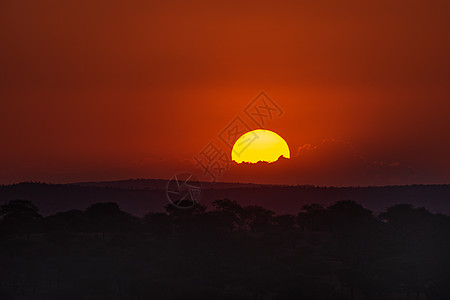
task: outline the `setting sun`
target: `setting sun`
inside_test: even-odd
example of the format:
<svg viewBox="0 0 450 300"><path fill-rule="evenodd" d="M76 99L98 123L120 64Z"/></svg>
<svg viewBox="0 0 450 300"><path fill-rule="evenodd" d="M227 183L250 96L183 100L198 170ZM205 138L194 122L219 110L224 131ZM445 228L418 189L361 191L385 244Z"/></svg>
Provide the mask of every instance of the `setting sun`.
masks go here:
<svg viewBox="0 0 450 300"><path fill-rule="evenodd" d="M277 134L269 130L257 129L243 134L235 143L232 150L232 160L238 163L246 162L255 163L259 161L272 162L276 161L281 156L286 158L290 158L290 153L289 148L285 140Z"/></svg>

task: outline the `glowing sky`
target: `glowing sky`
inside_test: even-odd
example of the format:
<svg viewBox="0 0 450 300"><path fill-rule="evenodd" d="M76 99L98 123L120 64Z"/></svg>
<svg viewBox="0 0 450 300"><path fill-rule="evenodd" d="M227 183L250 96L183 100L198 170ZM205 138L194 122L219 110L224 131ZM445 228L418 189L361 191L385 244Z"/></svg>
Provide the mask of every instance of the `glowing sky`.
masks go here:
<svg viewBox="0 0 450 300"><path fill-rule="evenodd" d="M58 182L131 178L169 178L213 139L264 89L283 110L283 114L271 123L269 129L279 133L289 144L292 156L304 155L274 177L270 174L260 180L320 184L450 183L449 99L450 93L450 36L449 1L336 1L198 1L107 1L5 0L0 3L0 99L2 106L0 112L0 183L34 180ZM251 180L251 170L227 172L227 180Z"/></svg>

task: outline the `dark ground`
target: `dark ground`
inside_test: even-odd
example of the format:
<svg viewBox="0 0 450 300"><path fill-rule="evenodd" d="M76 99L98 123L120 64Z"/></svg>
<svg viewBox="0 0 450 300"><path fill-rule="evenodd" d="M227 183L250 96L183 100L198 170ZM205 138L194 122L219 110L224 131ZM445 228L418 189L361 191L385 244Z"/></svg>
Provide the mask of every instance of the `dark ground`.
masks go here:
<svg viewBox="0 0 450 300"><path fill-rule="evenodd" d="M230 200L218 200L207 210L201 204L187 210L166 205L165 212L148 213L141 219L121 210L117 204L108 202L94 204L83 210L70 210L42 217L37 208L28 200L13 200L3 204L0 210L0 299L260 299L450 299L450 217L405 204L392 206L380 214L375 214L354 201L340 201L326 207L313 203L290 215L278 215L260 206L246 206Z"/></svg>

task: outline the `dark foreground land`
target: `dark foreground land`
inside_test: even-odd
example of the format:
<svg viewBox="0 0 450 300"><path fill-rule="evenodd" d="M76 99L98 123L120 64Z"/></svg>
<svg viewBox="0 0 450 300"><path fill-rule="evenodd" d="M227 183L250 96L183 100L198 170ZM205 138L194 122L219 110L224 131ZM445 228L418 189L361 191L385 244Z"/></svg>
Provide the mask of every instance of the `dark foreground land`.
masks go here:
<svg viewBox="0 0 450 300"><path fill-rule="evenodd" d="M96 203L83 210L69 210L42 217L32 202L25 200L13 200L2 204L0 212L0 299L262 299L450 299L450 217L405 204L394 205L378 215L353 201L339 201L326 207L316 204L305 205L297 214L276 214L262 207L253 205L245 206L230 200L215 200L209 208L199 205L184 210L167 205L164 212L150 212L140 219L121 210L117 204L110 202Z"/></svg>

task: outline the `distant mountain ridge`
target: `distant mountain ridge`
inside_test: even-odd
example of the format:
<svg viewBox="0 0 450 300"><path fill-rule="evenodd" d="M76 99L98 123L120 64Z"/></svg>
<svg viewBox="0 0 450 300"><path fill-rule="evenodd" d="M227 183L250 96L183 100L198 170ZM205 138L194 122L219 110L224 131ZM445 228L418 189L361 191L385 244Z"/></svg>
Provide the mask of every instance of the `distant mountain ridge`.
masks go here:
<svg viewBox="0 0 450 300"><path fill-rule="evenodd" d="M87 186L96 187L107 187L125 189L166 189L168 180L164 179L127 179L125 180L110 181L92 182L82 182L68 183L71 185ZM259 184L249 183L240 183L218 182L209 182L201 181L197 183L199 183L203 189L213 189L236 188L249 187L272 186L280 186L278 185Z"/></svg>
<svg viewBox="0 0 450 300"><path fill-rule="evenodd" d="M380 212L395 204L406 203L416 206L422 206L433 212L450 214L450 185L419 185L372 187L327 187L305 186L287 186L256 184L226 183L212 183L200 182L203 189L200 203L210 207L214 200L227 198L237 201L242 205L258 205L274 211L279 214L297 214L305 204L318 203L326 206L340 200L355 200L374 212ZM124 210L137 216L142 216L151 211L164 211L164 207L169 204L166 193L167 180L155 179L136 179L130 180L103 182L85 182L66 184L25 183L0 186L0 203L16 199L23 199L32 201L40 210L41 214L46 215L73 209L84 209L93 203L102 202L116 202Z"/></svg>

